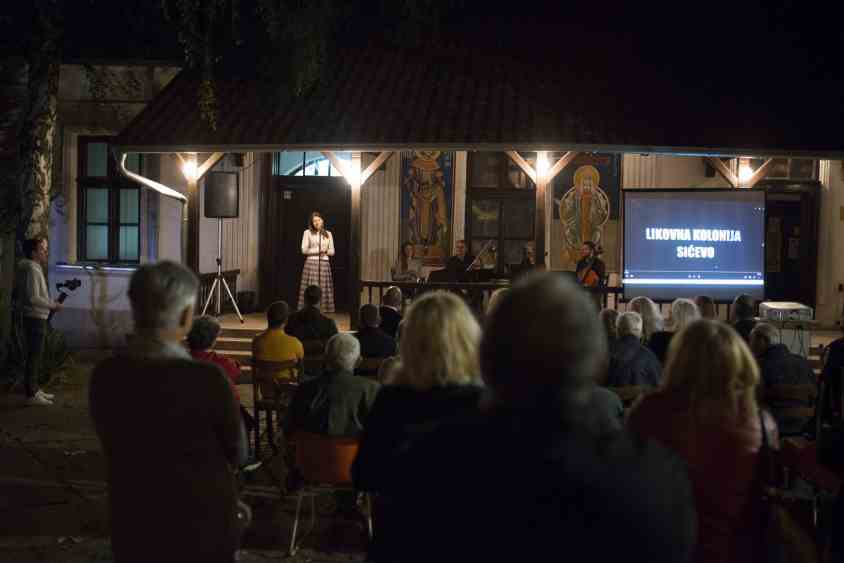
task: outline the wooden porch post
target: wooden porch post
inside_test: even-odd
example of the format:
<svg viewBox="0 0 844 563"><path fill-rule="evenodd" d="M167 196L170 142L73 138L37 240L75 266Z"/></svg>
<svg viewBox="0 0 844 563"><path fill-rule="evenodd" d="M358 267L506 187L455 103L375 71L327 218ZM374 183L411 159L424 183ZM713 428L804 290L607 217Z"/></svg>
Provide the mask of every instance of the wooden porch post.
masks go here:
<svg viewBox="0 0 844 563"><path fill-rule="evenodd" d="M358 314L360 308L361 252L362 241L361 230L361 152L353 152L351 160L348 179L351 189L351 207L350 272L351 282L350 286L351 296L350 326L352 330L357 330L359 321Z"/></svg>
<svg viewBox="0 0 844 563"><path fill-rule="evenodd" d="M195 156L190 155L187 161L179 152L177 155L185 168L185 174L187 181L187 192L188 204L186 221L188 226L183 231L183 236L187 236L186 253L186 264L194 273L199 274L199 239L200 235L199 228L200 223L199 180L226 155L221 152L215 152L200 165L195 164ZM192 162L190 170L195 170L195 173L188 173L188 164Z"/></svg>
<svg viewBox="0 0 844 563"><path fill-rule="evenodd" d="M548 181L548 174L547 151L538 151L537 156L537 163L535 173L536 180L535 201L535 259L538 263L541 258L546 270L550 270L550 247L546 250L546 232L551 230L547 226L546 210L547 206L546 197Z"/></svg>

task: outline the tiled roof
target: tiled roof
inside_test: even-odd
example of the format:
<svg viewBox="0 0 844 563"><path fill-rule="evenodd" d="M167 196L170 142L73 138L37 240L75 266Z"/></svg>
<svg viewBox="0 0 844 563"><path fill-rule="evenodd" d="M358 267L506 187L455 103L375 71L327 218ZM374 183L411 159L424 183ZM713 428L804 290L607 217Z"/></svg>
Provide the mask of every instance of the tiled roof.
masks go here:
<svg viewBox="0 0 844 563"><path fill-rule="evenodd" d="M473 55L450 56L361 50L347 52L330 65L328 75L311 93L298 98L277 92L272 94L256 80L217 78L218 127L214 131L200 119L197 101L198 77L188 72L181 73L122 131L117 144L129 151L225 151L352 148L363 150L399 148L506 149L591 149L655 152L772 154L786 153L825 156L844 155L841 112L830 112L825 120L812 118L821 112L795 107L794 114L774 111L745 94L740 101L726 93L716 98L687 89L681 93L669 79L655 80L652 74L637 84L635 71L622 80L568 73L565 63L528 65L511 60Z"/></svg>

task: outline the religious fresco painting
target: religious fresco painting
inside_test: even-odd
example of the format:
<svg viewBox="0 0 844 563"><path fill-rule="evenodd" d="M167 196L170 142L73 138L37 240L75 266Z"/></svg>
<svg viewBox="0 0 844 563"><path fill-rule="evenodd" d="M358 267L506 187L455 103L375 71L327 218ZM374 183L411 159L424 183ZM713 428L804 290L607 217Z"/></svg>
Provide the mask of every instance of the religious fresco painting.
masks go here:
<svg viewBox="0 0 844 563"><path fill-rule="evenodd" d="M402 243L409 240L414 248L414 256L422 259L425 266L437 266L444 265L450 253L451 248L454 181L454 153L437 151L411 151L402 153L401 174L401 221Z"/></svg>
<svg viewBox="0 0 844 563"><path fill-rule="evenodd" d="M563 263L571 265L577 262L583 242L590 240L604 247L604 251L613 251L604 245L609 237L615 242L616 236L608 237L605 231L608 224L617 225L619 214L619 202L621 175L621 155L612 154L584 153L579 155L553 180L554 188L554 219L561 222L562 241L561 250Z"/></svg>

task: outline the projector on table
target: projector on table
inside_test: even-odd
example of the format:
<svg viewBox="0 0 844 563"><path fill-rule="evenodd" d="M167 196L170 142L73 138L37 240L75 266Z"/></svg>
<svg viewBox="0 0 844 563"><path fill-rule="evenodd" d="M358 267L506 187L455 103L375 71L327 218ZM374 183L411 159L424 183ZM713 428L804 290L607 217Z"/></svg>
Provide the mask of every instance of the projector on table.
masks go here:
<svg viewBox="0 0 844 563"><path fill-rule="evenodd" d="M777 321L812 321L814 316L814 312L812 308L796 302L781 302L767 301L761 303L759 307L759 314L762 319Z"/></svg>

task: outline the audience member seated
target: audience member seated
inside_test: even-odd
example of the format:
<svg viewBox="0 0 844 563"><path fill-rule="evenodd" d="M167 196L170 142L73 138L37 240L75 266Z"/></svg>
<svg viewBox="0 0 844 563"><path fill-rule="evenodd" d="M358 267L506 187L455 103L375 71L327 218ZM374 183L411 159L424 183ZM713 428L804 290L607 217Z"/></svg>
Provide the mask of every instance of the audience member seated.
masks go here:
<svg viewBox="0 0 844 563"><path fill-rule="evenodd" d="M841 416L842 410L841 400L842 370L844 370L844 336L830 343L826 350L826 358L821 375L821 381L826 385L824 412L824 417L837 416ZM844 332L844 317L842 317L839 325ZM842 492L842 498L844 498L844 492ZM844 508L844 502L842 502L842 508ZM841 514L844 516L844 509Z"/></svg>
<svg viewBox="0 0 844 563"><path fill-rule="evenodd" d="M362 358L384 358L396 355L396 341L382 330L379 326L381 321L378 308L374 305L370 304L364 304L360 310L360 328L355 335L360 344Z"/></svg>
<svg viewBox="0 0 844 563"><path fill-rule="evenodd" d="M356 489L382 493L383 483L395 477L395 460L407 445L445 419L476 408L482 389L478 359L480 327L463 300L453 294L439 291L420 296L411 306L405 319L406 324L401 345L402 362L379 393L362 436L358 456L352 468ZM376 533L369 555L372 561L391 561L402 556L407 547L400 539L408 524L390 513L390 499L381 495L378 505L380 515L375 526Z"/></svg>
<svg viewBox="0 0 844 563"><path fill-rule="evenodd" d="M701 318L711 320L717 320L718 318L715 301L711 296L701 295L694 298L694 303L698 308Z"/></svg>
<svg viewBox="0 0 844 563"><path fill-rule="evenodd" d="M285 301L276 301L270 305L266 313L268 328L253 339L252 346L253 357L257 360L280 362L295 360L301 360L305 357L302 343L297 337L291 336L285 332L285 326L288 321L289 307ZM292 370L286 369L273 374L277 381L287 381L296 373Z"/></svg>
<svg viewBox="0 0 844 563"><path fill-rule="evenodd" d="M500 301L503 297L509 290L509 288L498 288L492 292L487 303L485 314L488 318L492 314L495 308Z"/></svg>
<svg viewBox="0 0 844 563"><path fill-rule="evenodd" d="M158 561L233 561L240 541L237 486L232 470L246 461L247 445L240 414L229 381L219 366L193 360L181 344L191 325L199 284L196 276L182 265L167 261L139 266L131 278L128 291L134 319L134 333L127 350L99 364L92 375L89 392L91 415L106 458L110 512L111 546L116 562Z"/></svg>
<svg viewBox="0 0 844 563"><path fill-rule="evenodd" d="M780 343L778 331L774 326L768 323L757 323L750 334L750 347L757 359L760 370L761 382L764 387L770 387L776 385L815 385L815 379L812 369L808 361L801 356L791 353L785 344ZM814 406L796 401L782 401L774 403L767 400L767 405L777 421L779 429L781 435L795 435L800 434L806 422L801 419L796 420L786 418L781 414L782 409Z"/></svg>
<svg viewBox="0 0 844 563"><path fill-rule="evenodd" d="M481 346L481 373L491 392L479 413L467 413L441 424L406 448L380 486L393 497L405 534L394 543L405 547L391 561L545 561L554 553L565 560L676 562L688 561L695 537L694 499L683 462L657 443L633 438L624 431L600 435L589 407L597 375L606 364L607 344L590 296L569 280L553 274L533 274L525 277L502 299L485 328Z"/></svg>
<svg viewBox="0 0 844 563"><path fill-rule="evenodd" d="M617 309L605 308L600 313L600 317L608 343L611 346L614 341L618 338L617 324L620 313Z"/></svg>
<svg viewBox="0 0 844 563"><path fill-rule="evenodd" d="M319 305L321 298L321 289L314 284L306 288L304 294L304 308L291 315L286 327L286 333L297 338L303 342L316 340L325 343L339 331L334 320L320 313Z"/></svg>
<svg viewBox="0 0 844 563"><path fill-rule="evenodd" d="M654 301L649 298L642 296L632 298L628 305L628 310L639 313L643 321L642 339L644 344L654 351L662 349L667 349L667 343L672 335L664 330L664 319L661 313L660 308Z"/></svg>
<svg viewBox="0 0 844 563"><path fill-rule="evenodd" d="M607 382L607 386L645 386L656 387L660 382L662 374L661 364L654 353L648 348L641 344L643 320L637 312L627 311L619 316L617 328L618 338L610 349L610 358Z"/></svg>
<svg viewBox="0 0 844 563"><path fill-rule="evenodd" d="M692 322L700 318L700 314L698 309L694 302L688 299L679 298L673 301L671 307L671 314L669 324L666 330L661 332L649 341L649 347L653 350L662 365L664 365L666 358L669 345L672 337Z"/></svg>
<svg viewBox="0 0 844 563"><path fill-rule="evenodd" d="M287 435L295 438L295 433L300 431L337 437L357 437L364 427L364 423L372 407L380 385L371 379L355 376L353 372L360 358L360 344L353 335L340 333L334 336L327 343L325 353L326 371L320 376L302 384L294 396L286 424Z"/></svg>
<svg viewBox="0 0 844 563"><path fill-rule="evenodd" d="M218 354L212 350L221 330L220 323L212 316L201 316L193 320L192 327L186 338L191 355L195 360L207 362L219 366L229 379L232 392L240 407L240 412L247 430L251 430L254 426L254 421L252 416L240 403L241 398L237 386L241 368L235 360Z"/></svg>
<svg viewBox="0 0 844 563"><path fill-rule="evenodd" d="M414 246L411 242L404 242L401 247L399 256L391 269L391 276L393 281L400 282L417 282L422 276L422 258L413 258Z"/></svg>
<svg viewBox="0 0 844 563"><path fill-rule="evenodd" d="M749 342L750 333L757 323L755 316L755 301L750 295L742 294L735 298L732 305L732 310L733 328L741 335L745 342Z"/></svg>
<svg viewBox="0 0 844 563"><path fill-rule="evenodd" d="M628 428L644 437L653 438L680 454L688 465L697 500L698 538L695 561L701 563L762 561L759 542L762 537L756 493L759 486L760 449L762 445L760 416L764 416L766 433L772 449L778 447L776 424L769 414L760 415L755 389L760 380L758 367L747 345L731 327L716 321L698 320L677 334L670 348L662 388L657 392L645 396L628 417Z"/></svg>
<svg viewBox="0 0 844 563"><path fill-rule="evenodd" d="M401 311L403 296L401 289L395 286L391 286L386 291L382 299L382 304L379 309L381 321L380 328L394 339L397 338L398 330L398 326L402 319Z"/></svg>

